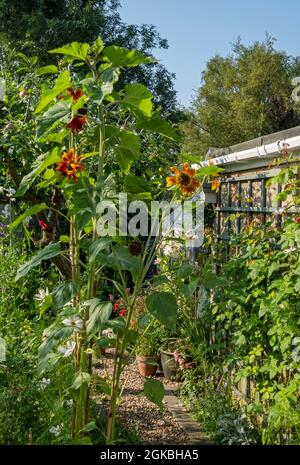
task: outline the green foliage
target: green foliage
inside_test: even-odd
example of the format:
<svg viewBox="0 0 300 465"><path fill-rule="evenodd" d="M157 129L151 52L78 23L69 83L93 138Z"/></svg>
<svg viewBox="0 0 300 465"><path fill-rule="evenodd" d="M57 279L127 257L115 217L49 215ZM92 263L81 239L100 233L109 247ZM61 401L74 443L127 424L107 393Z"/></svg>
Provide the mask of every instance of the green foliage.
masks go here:
<svg viewBox="0 0 300 465"><path fill-rule="evenodd" d="M29 261L21 266L18 271L16 278L16 280L18 280L22 277L26 276L31 270L41 264L42 261L51 259L52 258L62 253L60 243L53 243L55 244L50 244L44 248L37 254L32 257Z"/></svg>
<svg viewBox="0 0 300 465"><path fill-rule="evenodd" d="M146 303L148 310L157 320L161 322L164 326L172 331L176 331L177 315L178 309L177 302L175 297L172 293L168 292L154 292L156 293L149 294L146 299Z"/></svg>
<svg viewBox="0 0 300 465"><path fill-rule="evenodd" d="M230 55L223 57L217 55L208 61L207 66L203 74L203 82L194 101L191 113L187 115L187 121L182 124L183 138L183 150L203 157L209 147L225 147L267 134L295 126L299 123L299 112L291 98L292 89L291 79L298 75L298 66L297 59L289 57L283 52L275 50L274 40L267 36L264 42L257 42L247 47L242 44L240 40L233 44Z"/></svg>
<svg viewBox="0 0 300 465"><path fill-rule="evenodd" d="M157 405L162 409L163 406L162 401L164 397L164 388L163 384L159 381L155 379L151 378L146 378L144 382L144 394L149 400Z"/></svg>
<svg viewBox="0 0 300 465"><path fill-rule="evenodd" d="M61 50L61 44L77 43L84 42L79 49L69 44L63 56L68 59L67 55L85 60L86 56L87 43L95 41L93 52L95 56L103 51L104 46L99 36L103 37L106 43L112 44L105 49L106 56L118 67L126 66L131 67L121 83L141 82L152 90L155 95L156 102L163 107L165 113L171 113L176 111L176 93L174 89L174 75L168 72L165 67L160 64L156 64L153 58L148 56L157 48L168 48L167 40L161 38L154 26L126 24L122 21L119 10L121 6L118 0L112 0L90 1L83 4L81 0L61 1L44 0L41 2L29 1L25 4L17 0L10 1L0 0L0 34L3 42L26 54L35 54L39 59L41 65L49 65L49 59L54 58L57 52L48 55L49 50L56 49ZM55 73L57 69L44 66L39 73Z"/></svg>

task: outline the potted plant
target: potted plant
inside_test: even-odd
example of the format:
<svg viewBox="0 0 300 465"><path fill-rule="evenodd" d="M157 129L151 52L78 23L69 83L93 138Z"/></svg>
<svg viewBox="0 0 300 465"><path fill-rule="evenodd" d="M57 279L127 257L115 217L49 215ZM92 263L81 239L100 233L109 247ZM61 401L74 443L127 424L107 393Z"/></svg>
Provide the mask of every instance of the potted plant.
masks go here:
<svg viewBox="0 0 300 465"><path fill-rule="evenodd" d="M176 347L178 342L178 338L167 338L164 342L160 348L161 365L165 378L171 380L178 379L179 375L179 366L177 362L174 357L174 353L176 353Z"/></svg>
<svg viewBox="0 0 300 465"><path fill-rule="evenodd" d="M136 358L139 371L142 376L152 376L156 374L157 369L159 365L159 348L161 343L161 339L159 331L159 328L155 326L154 320L151 320L144 331L140 334L136 343L135 348Z"/></svg>

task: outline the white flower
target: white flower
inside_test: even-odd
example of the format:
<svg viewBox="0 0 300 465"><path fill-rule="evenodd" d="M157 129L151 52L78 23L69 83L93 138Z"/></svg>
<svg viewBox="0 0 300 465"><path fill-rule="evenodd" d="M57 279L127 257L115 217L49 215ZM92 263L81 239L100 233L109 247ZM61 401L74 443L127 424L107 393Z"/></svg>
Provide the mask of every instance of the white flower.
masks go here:
<svg viewBox="0 0 300 465"><path fill-rule="evenodd" d="M73 403L73 399L70 399L66 401L66 405L70 407L72 407L74 402Z"/></svg>
<svg viewBox="0 0 300 465"><path fill-rule="evenodd" d="M60 426L58 425L56 426L52 426L49 430L49 432L53 434L57 437L59 435L60 431Z"/></svg>
<svg viewBox="0 0 300 465"><path fill-rule="evenodd" d="M83 326L83 320L77 316L72 316L74 317L64 319L62 322L65 326L70 326L74 327L74 329L80 330Z"/></svg>
<svg viewBox="0 0 300 465"><path fill-rule="evenodd" d="M297 248L295 247L291 247L284 250L285 255L286 254L289 254L297 250Z"/></svg>
<svg viewBox="0 0 300 465"><path fill-rule="evenodd" d="M69 357L73 352L75 348L76 344L74 341L68 341L65 347L62 346L58 348L58 351L63 354L64 357Z"/></svg>
<svg viewBox="0 0 300 465"><path fill-rule="evenodd" d="M102 335L108 338L114 338L114 333L112 329L111 328L107 328L109 329L106 329L102 331Z"/></svg>
<svg viewBox="0 0 300 465"><path fill-rule="evenodd" d="M34 297L35 300L38 301L42 302L49 294L49 292L48 288L44 289L39 289L37 294Z"/></svg>
<svg viewBox="0 0 300 465"><path fill-rule="evenodd" d="M50 379L42 378L39 383L39 387L41 390L45 388L45 387L51 383L51 380Z"/></svg>

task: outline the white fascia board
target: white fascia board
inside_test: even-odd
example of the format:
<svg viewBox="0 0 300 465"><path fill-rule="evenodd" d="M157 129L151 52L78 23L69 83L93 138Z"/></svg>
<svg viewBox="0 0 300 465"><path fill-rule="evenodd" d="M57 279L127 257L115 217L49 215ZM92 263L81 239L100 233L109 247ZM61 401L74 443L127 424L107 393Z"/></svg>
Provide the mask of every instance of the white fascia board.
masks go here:
<svg viewBox="0 0 300 465"><path fill-rule="evenodd" d="M236 152L226 155L201 162L202 163L192 165L195 169L202 167L208 166L213 163L214 165L223 166L230 165L230 169L239 170L242 168L239 164L247 164L249 167L249 162L259 162L258 165L263 166L264 163L259 163L260 162L279 155L280 152L278 142L273 143L245 150ZM279 141L282 143L288 144L288 150L293 151L300 149L300 135L292 138L286 139L283 141Z"/></svg>

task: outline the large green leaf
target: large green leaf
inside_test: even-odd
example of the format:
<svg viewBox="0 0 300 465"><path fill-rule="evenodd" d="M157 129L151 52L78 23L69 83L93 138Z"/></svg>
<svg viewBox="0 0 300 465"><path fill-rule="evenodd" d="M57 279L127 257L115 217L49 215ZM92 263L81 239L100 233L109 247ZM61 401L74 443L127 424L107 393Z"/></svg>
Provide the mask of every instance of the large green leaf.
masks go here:
<svg viewBox="0 0 300 465"><path fill-rule="evenodd" d="M72 335L73 331L73 327L69 326L57 326L57 323L54 323L51 327L47 328L43 335L44 336L42 344L40 345L38 353L39 361L42 362L42 360L48 356L51 351L64 341L65 341Z"/></svg>
<svg viewBox="0 0 300 465"><path fill-rule="evenodd" d="M185 264L181 265L177 272L177 276L179 279L183 279L188 277L193 273L194 269L193 265L186 263L188 264Z"/></svg>
<svg viewBox="0 0 300 465"><path fill-rule="evenodd" d="M16 193L16 197L23 196L30 187L36 178L42 171L55 163L60 160L59 149L58 147L54 147L50 154L44 154L37 159L32 166L34 169L23 178L20 184Z"/></svg>
<svg viewBox="0 0 300 465"><path fill-rule="evenodd" d="M14 229L28 217L32 215L36 214L43 210L48 208L46 204L42 203L34 206L28 209L17 218L10 224L9 229L12 230Z"/></svg>
<svg viewBox="0 0 300 465"><path fill-rule="evenodd" d="M52 74L54 74L58 72L58 68L54 65L50 65L43 67L39 68L36 72L37 75Z"/></svg>
<svg viewBox="0 0 300 465"><path fill-rule="evenodd" d="M72 381L72 383L70 387L70 389L78 390L83 384L87 384L85 385L89 386L91 381L91 376L89 373L80 371L76 373Z"/></svg>
<svg viewBox="0 0 300 465"><path fill-rule="evenodd" d="M112 302L102 302L96 298L88 302L90 315L86 325L87 334L89 337L93 337L96 334L102 329L104 324L108 321L111 315L112 311Z"/></svg>
<svg viewBox="0 0 300 465"><path fill-rule="evenodd" d="M106 57L115 67L133 67L137 66L141 64L155 63L157 61L150 57L147 57L140 52L136 50L130 50L124 47L120 47L115 45L112 45L105 48L103 52L104 58Z"/></svg>
<svg viewBox="0 0 300 465"><path fill-rule="evenodd" d="M144 389L143 393L147 398L149 400L157 405L161 408L163 407L162 400L163 402L164 394L164 388L163 384L159 381L155 379L151 378L146 378L144 382Z"/></svg>
<svg viewBox="0 0 300 465"><path fill-rule="evenodd" d="M168 121L162 118L159 112L155 112L150 118L146 118L140 117L137 123L137 129L144 129L148 131L154 132L173 140L177 142L181 139L179 135Z"/></svg>
<svg viewBox="0 0 300 465"><path fill-rule="evenodd" d="M43 115L38 117L37 120L36 137L39 139L51 129L56 127L60 123L66 123L70 120L71 116L71 109L70 105L66 102L58 102L47 110Z"/></svg>
<svg viewBox="0 0 300 465"><path fill-rule="evenodd" d="M70 281L71 282L65 282L56 286L52 292L52 301L56 310L61 308L73 298L79 291L78 286L74 283Z"/></svg>
<svg viewBox="0 0 300 465"><path fill-rule="evenodd" d="M129 174L125 177L124 181L124 185L127 192L134 193L149 192L151 191L151 187L149 182L143 178L139 176L135 176L131 174Z"/></svg>
<svg viewBox="0 0 300 465"><path fill-rule="evenodd" d="M54 86L52 89L45 89L42 93L40 101L35 111L36 114L40 113L43 110L49 105L51 101L68 88L72 86L72 84L70 80L70 75L69 71L63 71L58 77Z"/></svg>
<svg viewBox="0 0 300 465"><path fill-rule="evenodd" d="M72 58L76 60L82 61L86 61L90 47L88 43L85 43L73 42L71 43L66 45L62 47L51 50L49 53L56 54L62 54Z"/></svg>
<svg viewBox="0 0 300 465"><path fill-rule="evenodd" d="M110 256L112 260L111 261L111 267L117 269L118 267L122 270L127 270L133 273L138 273L141 265L141 261L139 257L131 255L127 247L117 245L113 248L113 252Z"/></svg>
<svg viewBox="0 0 300 465"><path fill-rule="evenodd" d="M149 312L150 313L167 328L171 330L175 332L176 328L178 309L177 302L175 297L172 293L168 292L156 292L147 296L146 301L146 305Z"/></svg>
<svg viewBox="0 0 300 465"><path fill-rule="evenodd" d="M212 288L223 287L227 285L228 283L226 279L219 275L217 275L211 272L205 272L204 276L203 276L201 284L206 288Z"/></svg>
<svg viewBox="0 0 300 465"><path fill-rule="evenodd" d="M195 279L190 282L186 284L184 283L180 283L178 286L183 295L188 298L192 297L194 294L199 285L199 283L198 279Z"/></svg>
<svg viewBox="0 0 300 465"><path fill-rule="evenodd" d="M224 171L224 169L216 165L210 165L209 166L198 168L200 169L196 172L200 175L203 176L214 176L223 171Z"/></svg>
<svg viewBox="0 0 300 465"><path fill-rule="evenodd" d="M149 118L152 114L152 110L153 106L152 101L153 96L151 92L143 85L138 83L131 84L127 84L125 87L125 94L122 103L137 110Z"/></svg>
<svg viewBox="0 0 300 465"><path fill-rule="evenodd" d="M109 94L113 91L113 83L111 82L106 82L102 83L98 82L98 83L92 78L87 78L83 80L82 79L81 83L85 92L91 100L95 103L99 105L102 103L104 97Z"/></svg>
<svg viewBox="0 0 300 465"><path fill-rule="evenodd" d="M89 249L89 260L91 261L95 259L100 252L108 247L112 242L113 241L109 238L103 237L104 238L100 238L92 242Z"/></svg>
<svg viewBox="0 0 300 465"><path fill-rule="evenodd" d="M140 155L140 149L141 145L139 137L135 134L129 131L126 131L122 133L119 145L116 148L116 159L123 171L128 171L130 166L134 160L138 159Z"/></svg>
<svg viewBox="0 0 300 465"><path fill-rule="evenodd" d="M102 91L104 95L104 96L108 95L112 93L114 84L118 81L120 73L120 69L113 67L112 67L103 71L100 76L103 82L102 87Z"/></svg>
<svg viewBox="0 0 300 465"><path fill-rule="evenodd" d="M34 255L31 259L20 267L17 273L16 280L17 280L29 273L33 268L38 266L42 261L47 260L56 256L62 253L60 243L52 243L54 244L50 244L41 250L40 250L38 254Z"/></svg>

